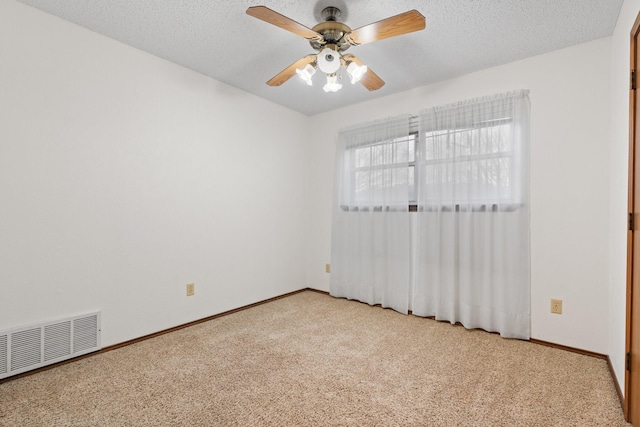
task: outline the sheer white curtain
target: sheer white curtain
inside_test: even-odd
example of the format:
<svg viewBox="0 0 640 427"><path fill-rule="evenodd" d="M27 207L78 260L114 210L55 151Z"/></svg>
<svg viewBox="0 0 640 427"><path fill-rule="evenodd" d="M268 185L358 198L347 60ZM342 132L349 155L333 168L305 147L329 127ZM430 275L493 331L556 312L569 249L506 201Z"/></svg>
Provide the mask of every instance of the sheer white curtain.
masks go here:
<svg viewBox="0 0 640 427"><path fill-rule="evenodd" d="M333 217L330 291L331 295L389 307L403 313L408 313L410 279L410 218L408 214L408 196L413 179L413 168L409 168L409 162L415 154L409 136L409 115L371 123L344 130L339 133L336 157L336 172Z"/></svg>
<svg viewBox="0 0 640 427"><path fill-rule="evenodd" d="M420 113L420 136L417 152L417 179L416 258L411 307L414 314L463 324L466 328L478 328L498 332L505 337L528 339L530 334L529 119L528 91L519 91L425 110Z"/></svg>

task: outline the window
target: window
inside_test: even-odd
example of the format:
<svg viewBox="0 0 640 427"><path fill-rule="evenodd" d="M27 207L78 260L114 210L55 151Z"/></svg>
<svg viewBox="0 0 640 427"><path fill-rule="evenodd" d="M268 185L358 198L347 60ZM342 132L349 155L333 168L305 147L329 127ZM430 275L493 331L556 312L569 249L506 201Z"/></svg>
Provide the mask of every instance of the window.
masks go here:
<svg viewBox="0 0 640 427"><path fill-rule="evenodd" d="M407 211L411 192L415 194L415 176L417 125L415 134L410 133L410 116L405 115L365 124L340 131L338 139L336 178L339 206L344 211Z"/></svg>
<svg viewBox="0 0 640 427"><path fill-rule="evenodd" d="M510 210L518 206L518 194L516 187L517 177L514 176L515 139L512 131L512 119L507 117L481 121L464 127L432 130L422 132L419 151L420 155L419 167L421 179L421 201L427 211L431 205L446 209L499 210Z"/></svg>
<svg viewBox="0 0 640 427"><path fill-rule="evenodd" d="M352 179L354 183L353 204L363 206L372 204L376 206L376 201L389 200L387 195L397 193L392 190L405 186L409 187L407 197L391 198L390 204L398 204L404 202L415 203L415 173L417 132L404 137L395 138L389 141L384 141L372 144L368 144L352 148L354 163Z"/></svg>
<svg viewBox="0 0 640 427"><path fill-rule="evenodd" d="M379 134L359 132L355 143L346 144L345 178L349 183L350 191L341 204L343 210L397 210L402 204L411 211L429 211L433 210L450 211L509 211L517 209L522 204L521 183L522 157L519 148L519 133L511 113L512 109L508 105L503 108L491 108L457 116L452 120L447 120L447 111L434 110L409 119L405 135L398 136L392 132L388 138L381 138Z"/></svg>

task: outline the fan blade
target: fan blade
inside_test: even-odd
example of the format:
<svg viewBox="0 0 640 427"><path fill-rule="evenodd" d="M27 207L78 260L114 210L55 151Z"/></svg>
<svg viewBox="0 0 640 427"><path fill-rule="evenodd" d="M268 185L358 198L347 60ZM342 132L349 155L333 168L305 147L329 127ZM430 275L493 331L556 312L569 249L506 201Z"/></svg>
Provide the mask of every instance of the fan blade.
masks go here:
<svg viewBox="0 0 640 427"><path fill-rule="evenodd" d="M287 17L264 6L256 6L252 7L249 7L246 12L249 15L286 30L304 38L311 40L313 39L320 40L322 39L322 35L299 23Z"/></svg>
<svg viewBox="0 0 640 427"><path fill-rule="evenodd" d="M289 79L296 74L296 69L300 69L304 68L308 64L313 63L316 59L317 55L313 54L312 55L308 55L302 58L290 65L267 82L267 85L272 86L280 86Z"/></svg>
<svg viewBox="0 0 640 427"><path fill-rule="evenodd" d="M345 39L352 45L360 45L421 30L426 27L425 17L416 10L412 10L362 27L352 31Z"/></svg>
<svg viewBox="0 0 640 427"><path fill-rule="evenodd" d="M360 81L361 84L370 91L379 90L385 83L381 78L368 67L367 66L367 71L362 77ZM362 61L353 55L351 54L345 54L341 57L346 61L351 61L355 63L359 66L365 65Z"/></svg>

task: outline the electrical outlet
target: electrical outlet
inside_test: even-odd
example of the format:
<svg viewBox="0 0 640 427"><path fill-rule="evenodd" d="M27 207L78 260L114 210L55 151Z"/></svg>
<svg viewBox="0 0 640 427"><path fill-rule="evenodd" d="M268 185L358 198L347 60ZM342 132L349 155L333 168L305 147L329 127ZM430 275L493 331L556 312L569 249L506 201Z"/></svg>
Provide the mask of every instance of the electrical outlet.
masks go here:
<svg viewBox="0 0 640 427"><path fill-rule="evenodd" d="M325 264L325 271L326 273L330 273L331 272L330 265L331 264Z"/></svg>
<svg viewBox="0 0 640 427"><path fill-rule="evenodd" d="M186 285L186 295L189 296L193 296L195 292L195 284L193 283L191 283Z"/></svg>
<svg viewBox="0 0 640 427"><path fill-rule="evenodd" d="M562 314L562 300L560 299L551 299L551 313L558 314Z"/></svg>

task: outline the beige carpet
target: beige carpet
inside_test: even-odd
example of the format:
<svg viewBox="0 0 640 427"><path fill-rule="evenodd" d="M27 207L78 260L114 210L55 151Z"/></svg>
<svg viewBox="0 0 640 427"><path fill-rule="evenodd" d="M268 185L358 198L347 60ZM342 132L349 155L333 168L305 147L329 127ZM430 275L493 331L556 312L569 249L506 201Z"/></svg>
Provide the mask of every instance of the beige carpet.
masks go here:
<svg viewBox="0 0 640 427"><path fill-rule="evenodd" d="M627 426L605 361L522 341L502 339L497 335L420 318L308 291L27 377L0 384L0 426L426 426Z"/></svg>

